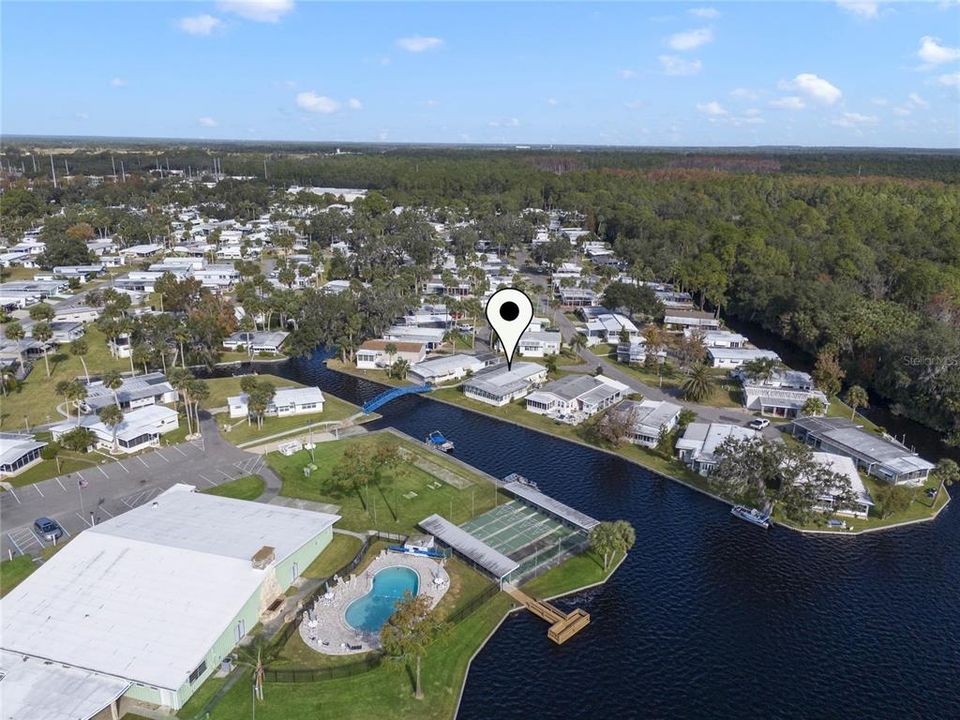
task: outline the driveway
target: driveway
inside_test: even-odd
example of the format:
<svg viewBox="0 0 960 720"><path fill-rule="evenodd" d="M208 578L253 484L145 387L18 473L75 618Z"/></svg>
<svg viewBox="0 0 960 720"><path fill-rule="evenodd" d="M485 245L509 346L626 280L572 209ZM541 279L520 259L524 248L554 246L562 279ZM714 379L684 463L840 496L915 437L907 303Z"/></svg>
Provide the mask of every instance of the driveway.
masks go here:
<svg viewBox="0 0 960 720"><path fill-rule="evenodd" d="M188 483L204 489L250 474L261 474L268 483L264 501L274 496L279 488L279 480L264 464L261 456L239 450L222 439L217 432L215 422L208 416L202 419L203 438L157 449L140 455L122 458L67 475L0 493L0 548L4 559L21 554L38 554L48 542L33 534L32 525L36 518L46 516L55 519L71 537L94 523L103 521L148 502L175 483Z"/></svg>

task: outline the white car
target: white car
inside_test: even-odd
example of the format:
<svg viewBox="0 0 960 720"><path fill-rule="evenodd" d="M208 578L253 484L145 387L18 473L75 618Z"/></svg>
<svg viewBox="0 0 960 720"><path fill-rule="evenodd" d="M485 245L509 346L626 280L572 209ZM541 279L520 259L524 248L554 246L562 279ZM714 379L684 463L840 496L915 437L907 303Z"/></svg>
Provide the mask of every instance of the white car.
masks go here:
<svg viewBox="0 0 960 720"><path fill-rule="evenodd" d="M770 422L768 419L762 418L757 418L750 422L748 426L750 428L758 431L762 431L764 429L769 426Z"/></svg>
<svg viewBox="0 0 960 720"><path fill-rule="evenodd" d="M458 324L457 329L461 332L468 333L473 331L473 326L469 324Z"/></svg>

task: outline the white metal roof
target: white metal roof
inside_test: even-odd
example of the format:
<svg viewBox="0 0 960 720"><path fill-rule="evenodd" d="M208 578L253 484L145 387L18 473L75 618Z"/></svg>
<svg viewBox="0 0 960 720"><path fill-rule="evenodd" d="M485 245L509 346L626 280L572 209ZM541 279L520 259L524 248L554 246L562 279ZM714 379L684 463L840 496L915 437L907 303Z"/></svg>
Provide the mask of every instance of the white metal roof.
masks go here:
<svg viewBox="0 0 960 720"><path fill-rule="evenodd" d="M253 568L251 558L263 545L274 547L276 564L335 522L339 516L194 493L189 486L179 485L158 496L154 504L147 504L80 533L72 541L0 601L2 648L175 691L180 687L244 604L258 591L267 571Z"/></svg>
<svg viewBox="0 0 960 720"><path fill-rule="evenodd" d="M2 698L2 709L0 715L4 720L27 720L33 718L45 720L87 720L95 715L124 693L131 683L125 680L83 670L46 662L42 660L0 650L0 694Z"/></svg>
<svg viewBox="0 0 960 720"><path fill-rule="evenodd" d="M519 564L461 528L455 525L439 515L434 514L417 523L421 528L434 536L481 567L495 577L502 578L519 568Z"/></svg>

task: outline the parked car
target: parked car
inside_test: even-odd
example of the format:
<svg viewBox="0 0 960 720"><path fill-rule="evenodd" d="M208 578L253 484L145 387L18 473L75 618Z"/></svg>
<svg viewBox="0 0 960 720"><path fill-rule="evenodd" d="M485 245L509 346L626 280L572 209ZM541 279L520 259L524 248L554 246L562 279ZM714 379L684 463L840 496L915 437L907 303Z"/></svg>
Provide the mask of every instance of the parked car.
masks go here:
<svg viewBox="0 0 960 720"><path fill-rule="evenodd" d="M462 323L457 326L457 329L461 332L468 333L473 331L473 325L469 324Z"/></svg>
<svg viewBox="0 0 960 720"><path fill-rule="evenodd" d="M63 530L56 521L46 517L40 517L34 523L34 529L41 537L51 542L63 537Z"/></svg>
<svg viewBox="0 0 960 720"><path fill-rule="evenodd" d="M760 431L764 429L769 426L770 422L768 419L762 418L756 418L749 423L748 427L755 430Z"/></svg>

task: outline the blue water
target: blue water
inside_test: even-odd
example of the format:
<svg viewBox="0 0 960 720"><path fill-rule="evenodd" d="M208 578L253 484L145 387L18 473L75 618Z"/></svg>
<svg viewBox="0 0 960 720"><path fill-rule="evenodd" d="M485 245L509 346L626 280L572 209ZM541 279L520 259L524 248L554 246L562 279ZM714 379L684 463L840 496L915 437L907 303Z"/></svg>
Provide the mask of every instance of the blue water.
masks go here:
<svg viewBox="0 0 960 720"><path fill-rule="evenodd" d="M630 520L636 530L637 544L609 584L556 603L565 608L582 607L592 615L591 625L561 647L546 638L546 624L529 614L512 614L473 661L460 708L460 720L505 720L595 718L777 718L960 719L960 491L951 488L954 499L934 522L857 537L808 536L777 528L765 531L731 517L729 507L619 458L417 396L408 396L381 408L382 421L418 439L438 428L456 444L455 456L499 477L515 471L537 482L545 492L595 517ZM360 404L383 390L381 385L326 370L320 355L262 367Z"/></svg>
<svg viewBox="0 0 960 720"><path fill-rule="evenodd" d="M377 633L394 611L397 601L403 598L406 593L417 595L419 578L416 572L407 567L391 567L380 571L373 577L373 586L370 592L351 603L345 613L345 619L349 625L364 632Z"/></svg>

